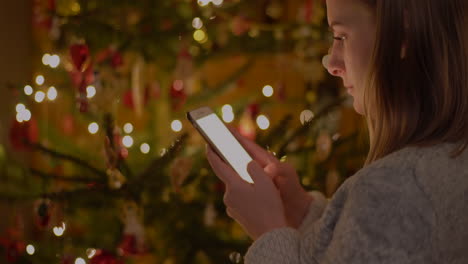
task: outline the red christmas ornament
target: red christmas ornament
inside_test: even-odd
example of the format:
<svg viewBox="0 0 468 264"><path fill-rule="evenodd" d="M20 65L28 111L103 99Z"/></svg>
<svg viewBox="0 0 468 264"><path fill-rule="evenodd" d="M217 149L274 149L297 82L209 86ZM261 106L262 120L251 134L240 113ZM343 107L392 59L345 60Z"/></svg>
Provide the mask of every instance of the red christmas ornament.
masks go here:
<svg viewBox="0 0 468 264"><path fill-rule="evenodd" d="M127 107L133 110L135 109L135 107L132 90L130 89L129 89L123 93L123 104ZM143 101L143 106L146 106L149 100L150 96L150 88L148 85L145 89L145 91Z"/></svg>
<svg viewBox="0 0 468 264"><path fill-rule="evenodd" d="M240 36L247 32L251 27L251 22L245 17L241 15L238 15L233 18L231 22L231 30L235 36Z"/></svg>
<svg viewBox="0 0 468 264"><path fill-rule="evenodd" d="M187 97L187 95L184 88L184 82L181 80L175 80L172 85L170 91L170 95L172 99L171 103L172 105L173 110L177 111L186 101Z"/></svg>
<svg viewBox="0 0 468 264"><path fill-rule="evenodd" d="M253 103L247 106L247 111L252 119L254 119L258 116L260 109L260 107L258 103Z"/></svg>
<svg viewBox="0 0 468 264"><path fill-rule="evenodd" d="M31 118L31 120L26 122L18 122L14 119L10 128L9 135L10 142L13 148L18 151L26 151L30 149L27 143L38 143L39 133L37 122L35 119Z"/></svg>
<svg viewBox="0 0 468 264"><path fill-rule="evenodd" d="M90 57L89 49L87 45L83 44L74 44L70 46L70 54L74 65L77 70L82 71L82 72L86 70L89 65Z"/></svg>
<svg viewBox="0 0 468 264"><path fill-rule="evenodd" d="M91 259L89 263L92 264L124 264L124 262L120 259L119 259L113 254L107 251L102 250L98 250L94 256Z"/></svg>
<svg viewBox="0 0 468 264"><path fill-rule="evenodd" d="M137 247L137 243L136 236L131 234L124 234L121 242L118 247L118 249L119 255L126 256L136 255L140 253Z"/></svg>

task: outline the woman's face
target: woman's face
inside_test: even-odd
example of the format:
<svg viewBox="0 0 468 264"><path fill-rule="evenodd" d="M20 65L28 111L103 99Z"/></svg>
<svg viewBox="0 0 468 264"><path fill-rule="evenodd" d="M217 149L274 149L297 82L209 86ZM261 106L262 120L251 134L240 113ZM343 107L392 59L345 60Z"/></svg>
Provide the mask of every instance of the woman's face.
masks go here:
<svg viewBox="0 0 468 264"><path fill-rule="evenodd" d="M335 76L341 77L348 93L354 98L354 108L359 114L364 114L363 99L364 85L365 85L372 54L374 47L376 31L376 21L373 11L361 0L327 0L327 12L328 22L334 37L334 41L330 51L330 55L327 67L329 73Z"/></svg>

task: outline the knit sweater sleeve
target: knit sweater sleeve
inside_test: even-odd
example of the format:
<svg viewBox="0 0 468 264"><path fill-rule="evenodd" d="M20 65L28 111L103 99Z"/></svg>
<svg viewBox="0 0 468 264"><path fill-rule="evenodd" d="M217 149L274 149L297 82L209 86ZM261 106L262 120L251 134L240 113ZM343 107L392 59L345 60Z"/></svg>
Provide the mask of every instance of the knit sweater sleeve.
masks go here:
<svg viewBox="0 0 468 264"><path fill-rule="evenodd" d="M304 218L303 221L298 229L298 233L303 233L307 231L307 229L311 227L313 223L319 219L323 213L325 209L328 202L324 195L321 192L317 191L313 191L308 193L313 198L308 210L308 212Z"/></svg>
<svg viewBox="0 0 468 264"><path fill-rule="evenodd" d="M418 187L412 175L401 175L394 177L396 173L408 173L385 168L374 169L363 175L356 175L342 185L328 205L325 211L319 220L312 223L311 227L303 234L292 228L283 228L270 231L257 239L249 249L245 257L245 264L332 264L377 263L430 263L431 241L431 229L434 219L431 206L426 196Z"/></svg>

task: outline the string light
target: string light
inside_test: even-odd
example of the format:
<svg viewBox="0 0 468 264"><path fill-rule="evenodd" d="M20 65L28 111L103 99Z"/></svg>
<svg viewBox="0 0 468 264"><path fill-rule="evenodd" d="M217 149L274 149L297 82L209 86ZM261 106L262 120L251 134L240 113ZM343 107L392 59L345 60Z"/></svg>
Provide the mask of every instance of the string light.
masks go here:
<svg viewBox="0 0 468 264"><path fill-rule="evenodd" d="M88 129L89 133L94 134L96 134L97 133L99 129L99 125L95 122L93 122L89 124Z"/></svg>
<svg viewBox="0 0 468 264"><path fill-rule="evenodd" d="M19 112L20 112L26 109L25 105L21 103L20 103L16 105L16 111Z"/></svg>
<svg viewBox="0 0 468 264"><path fill-rule="evenodd" d="M210 2L210 0L198 0L198 5L203 7L204 6L208 5Z"/></svg>
<svg viewBox="0 0 468 264"><path fill-rule="evenodd" d="M223 4L223 0L211 0L211 1L214 5L219 6Z"/></svg>
<svg viewBox="0 0 468 264"><path fill-rule="evenodd" d="M57 226L53 228L53 232L55 236L59 237L63 235L66 228L66 226L64 222L62 222L62 226Z"/></svg>
<svg viewBox="0 0 468 264"><path fill-rule="evenodd" d="M57 97L57 91L55 87L53 86L51 86L48 90L47 94L47 98L51 101L55 100Z"/></svg>
<svg viewBox="0 0 468 264"><path fill-rule="evenodd" d="M95 250L97 249L92 248L88 248L86 251L86 256L87 254L88 259L90 259L94 257L97 251Z"/></svg>
<svg viewBox="0 0 468 264"><path fill-rule="evenodd" d="M42 63L45 65L49 65L50 61L50 59L51 55L47 53L43 55L42 59Z"/></svg>
<svg viewBox="0 0 468 264"><path fill-rule="evenodd" d="M307 109L307 110L302 111L300 115L300 121L302 125L303 125L308 122L314 117L314 113L310 110Z"/></svg>
<svg viewBox="0 0 468 264"><path fill-rule="evenodd" d="M267 85L265 86L264 86L262 91L264 96L267 97L271 97L273 95L274 91L272 87L273 86Z"/></svg>
<svg viewBox="0 0 468 264"><path fill-rule="evenodd" d="M60 64L60 57L57 55L53 55L49 57L49 63L48 63L50 67L55 68Z"/></svg>
<svg viewBox="0 0 468 264"><path fill-rule="evenodd" d="M150 148L149 144L145 143L143 143L142 145L141 143L140 150L143 154L148 154L150 150Z"/></svg>
<svg viewBox="0 0 468 264"><path fill-rule="evenodd" d="M91 85L86 88L87 94L87 98L91 98L95 96L96 92L96 88L93 86Z"/></svg>
<svg viewBox="0 0 468 264"><path fill-rule="evenodd" d="M38 75L35 80L36 84L39 85L43 85L45 81L45 79L43 75Z"/></svg>
<svg viewBox="0 0 468 264"><path fill-rule="evenodd" d="M257 124L260 129L265 130L269 128L270 124L269 119L264 115L259 115L256 120Z"/></svg>
<svg viewBox="0 0 468 264"><path fill-rule="evenodd" d="M173 122L172 120L171 127L174 132L180 132L182 129L182 125L181 121L177 120L174 120Z"/></svg>
<svg viewBox="0 0 468 264"><path fill-rule="evenodd" d="M227 104L222 107L222 117L225 123L230 123L234 120L234 116L233 109L231 105L230 105Z"/></svg>
<svg viewBox="0 0 468 264"><path fill-rule="evenodd" d="M200 29L198 29L194 32L193 37L197 42L204 43L207 41L207 37L206 33L202 30Z"/></svg>
<svg viewBox="0 0 468 264"><path fill-rule="evenodd" d="M32 95L33 93L33 89L30 85L26 85L24 88L24 93L27 95Z"/></svg>
<svg viewBox="0 0 468 264"><path fill-rule="evenodd" d="M75 260L75 264L86 264L86 261L82 258L78 257L80 258L78 258Z"/></svg>
<svg viewBox="0 0 468 264"><path fill-rule="evenodd" d="M134 142L132 137L128 135L127 135L123 137L122 142L124 146L128 148L132 147L132 146Z"/></svg>
<svg viewBox="0 0 468 264"><path fill-rule="evenodd" d="M45 97L46 96L44 92L40 91L37 91L35 94L35 98L34 98L36 102L40 103L44 101Z"/></svg>
<svg viewBox="0 0 468 264"><path fill-rule="evenodd" d="M134 127L133 126L131 123L126 123L123 128L125 133L129 134L133 132Z"/></svg>
<svg viewBox="0 0 468 264"><path fill-rule="evenodd" d="M203 27L203 23L201 19L199 17L195 17L192 21L192 24L193 28L197 29L201 29Z"/></svg>
<svg viewBox="0 0 468 264"><path fill-rule="evenodd" d="M35 252L35 247L33 245L29 244L28 246L27 244L26 251L29 255L33 255Z"/></svg>

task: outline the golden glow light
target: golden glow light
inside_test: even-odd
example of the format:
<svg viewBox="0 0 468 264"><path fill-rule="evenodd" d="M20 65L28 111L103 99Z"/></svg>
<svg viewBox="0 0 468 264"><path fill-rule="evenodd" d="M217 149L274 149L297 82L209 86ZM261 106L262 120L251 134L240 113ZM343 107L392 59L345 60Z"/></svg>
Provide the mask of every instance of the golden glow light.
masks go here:
<svg viewBox="0 0 468 264"><path fill-rule="evenodd" d="M265 130L269 128L270 124L269 119L264 115L259 115L256 120L257 124L260 129Z"/></svg>
<svg viewBox="0 0 468 264"><path fill-rule="evenodd" d="M211 1L214 5L219 6L223 4L223 0L211 0Z"/></svg>
<svg viewBox="0 0 468 264"><path fill-rule="evenodd" d="M175 121L172 121L171 125L171 129L175 132L180 132L182 129L182 125L181 121L177 120L173 120Z"/></svg>
<svg viewBox="0 0 468 264"><path fill-rule="evenodd" d="M203 7L204 6L208 5L210 2L210 0L198 0L198 5Z"/></svg>
<svg viewBox="0 0 468 264"><path fill-rule="evenodd" d="M62 221L62 226L57 226L53 228L53 232L55 236L59 237L63 235L66 228L65 222L64 224Z"/></svg>
<svg viewBox="0 0 468 264"><path fill-rule="evenodd" d="M122 142L125 147L129 148L133 146L134 141L132 137L128 135L127 135L123 137Z"/></svg>
<svg viewBox="0 0 468 264"><path fill-rule="evenodd" d="M24 88L24 93L27 95L32 95L33 93L33 89L30 85L26 85Z"/></svg>
<svg viewBox="0 0 468 264"><path fill-rule="evenodd" d="M201 19L199 17L195 17L192 21L192 24L193 28L197 29L201 29L203 27L203 23Z"/></svg>
<svg viewBox="0 0 468 264"><path fill-rule="evenodd" d="M16 111L19 112L20 112L26 109L25 105L21 103L20 103L16 105Z"/></svg>
<svg viewBox="0 0 468 264"><path fill-rule="evenodd" d="M96 92L96 88L93 86L91 85L86 88L87 94L87 98L91 98L95 96Z"/></svg>
<svg viewBox="0 0 468 264"><path fill-rule="evenodd" d="M300 115L300 121L302 125L303 123L303 125L308 122L314 117L314 113L310 110L306 109L307 110L302 111Z"/></svg>
<svg viewBox="0 0 468 264"><path fill-rule="evenodd" d="M50 67L55 68L60 64L60 57L57 55L53 55L49 57L49 63L48 63Z"/></svg>
<svg viewBox="0 0 468 264"><path fill-rule="evenodd" d="M86 251L86 256L87 254L88 259L90 259L94 257L97 251L95 250L97 249L92 248L88 248Z"/></svg>
<svg viewBox="0 0 468 264"><path fill-rule="evenodd" d="M35 94L35 98L34 98L36 102L40 103L43 102L46 96L44 92L40 91L37 91Z"/></svg>
<svg viewBox="0 0 468 264"><path fill-rule="evenodd" d="M227 104L222 107L222 117L225 123L230 123L234 120L234 116L233 109L231 105L230 105Z"/></svg>
<svg viewBox="0 0 468 264"><path fill-rule="evenodd" d="M50 59L51 55L47 53L43 55L42 59L42 63L45 65L49 65L50 61Z"/></svg>
<svg viewBox="0 0 468 264"><path fill-rule="evenodd" d="M47 94L47 98L51 101L55 100L57 97L57 91L55 87L51 86L48 90Z"/></svg>
<svg viewBox="0 0 468 264"><path fill-rule="evenodd" d="M76 264L86 264L86 261L82 258L78 257L80 258L76 258L75 263Z"/></svg>
<svg viewBox="0 0 468 264"><path fill-rule="evenodd" d="M143 154L148 154L150 150L150 148L149 144L145 143L143 143L142 145L141 143L140 150Z"/></svg>
<svg viewBox="0 0 468 264"><path fill-rule="evenodd" d="M264 86L262 91L264 96L267 97L271 97L273 95L274 91L272 87L273 86L267 85L265 86Z"/></svg>
<svg viewBox="0 0 468 264"><path fill-rule="evenodd" d="M94 134L96 134L99 130L99 125L95 122L93 122L89 124L88 129L89 133Z"/></svg>
<svg viewBox="0 0 468 264"><path fill-rule="evenodd" d="M129 134L133 132L134 127L133 126L131 123L126 123L123 128L125 133Z"/></svg>
<svg viewBox="0 0 468 264"><path fill-rule="evenodd" d="M45 81L45 79L43 75L38 75L35 80L36 84L41 85L43 85Z"/></svg>
<svg viewBox="0 0 468 264"><path fill-rule="evenodd" d="M207 37L206 33L202 30L200 29L198 29L194 32L193 37L197 42L203 43L207 41Z"/></svg>
<svg viewBox="0 0 468 264"><path fill-rule="evenodd" d="M35 247L33 245L29 244L28 246L27 244L26 251L29 255L33 255L35 252Z"/></svg>

